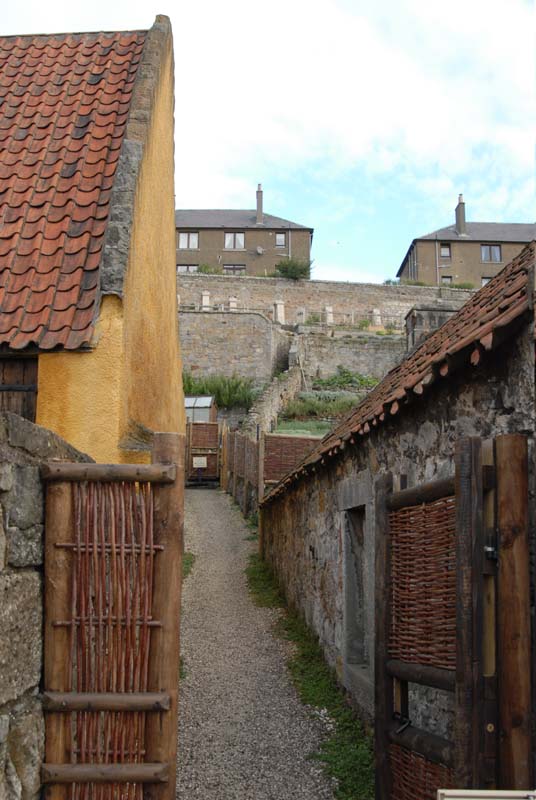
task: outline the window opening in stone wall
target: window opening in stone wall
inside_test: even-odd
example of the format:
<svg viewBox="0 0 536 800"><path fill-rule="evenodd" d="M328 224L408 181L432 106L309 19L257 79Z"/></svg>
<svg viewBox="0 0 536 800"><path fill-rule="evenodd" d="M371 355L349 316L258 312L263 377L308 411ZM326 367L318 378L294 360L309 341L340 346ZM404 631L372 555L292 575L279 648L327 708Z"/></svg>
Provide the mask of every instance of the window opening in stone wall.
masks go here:
<svg viewBox="0 0 536 800"><path fill-rule="evenodd" d="M245 274L246 270L246 265L223 265L224 274L235 275L241 275Z"/></svg>
<svg viewBox="0 0 536 800"><path fill-rule="evenodd" d="M345 602L344 612L345 622L345 651L347 664L364 665L368 664L369 656L367 651L365 635L364 590L364 537L366 517L365 505L348 511L346 516L344 556Z"/></svg>
<svg viewBox="0 0 536 800"><path fill-rule="evenodd" d="M285 247L286 245L286 235L283 231L283 233L276 233L275 237L276 239L275 243L276 247Z"/></svg>
<svg viewBox="0 0 536 800"><path fill-rule="evenodd" d="M450 244L448 243L441 243L440 246L440 254L441 258L449 259L450 261L451 255L451 251Z"/></svg>
<svg viewBox="0 0 536 800"><path fill-rule="evenodd" d="M177 268L177 273L197 273L198 269L198 265L178 265Z"/></svg>
<svg viewBox="0 0 536 800"><path fill-rule="evenodd" d="M451 284L452 282L452 276L443 275L441 278L441 283L447 285Z"/></svg>
<svg viewBox="0 0 536 800"><path fill-rule="evenodd" d="M481 245L481 258L482 262L487 262L500 263L502 259L501 258L501 246L498 244L488 244L484 245Z"/></svg>

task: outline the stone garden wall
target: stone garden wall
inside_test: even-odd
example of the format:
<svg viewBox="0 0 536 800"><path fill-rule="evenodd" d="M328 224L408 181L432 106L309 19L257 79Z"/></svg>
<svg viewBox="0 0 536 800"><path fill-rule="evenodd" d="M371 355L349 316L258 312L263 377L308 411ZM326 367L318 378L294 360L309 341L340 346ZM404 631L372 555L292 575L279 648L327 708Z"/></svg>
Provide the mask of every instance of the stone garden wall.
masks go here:
<svg viewBox="0 0 536 800"><path fill-rule="evenodd" d="M44 721L39 695L41 684L43 660L42 621L43 617L43 556L44 496L39 471L41 462L51 459L70 461L90 461L89 457L78 452L58 436L14 414L4 412L0 417L0 799L5 800L32 800L40 795L40 769L44 751Z"/></svg>

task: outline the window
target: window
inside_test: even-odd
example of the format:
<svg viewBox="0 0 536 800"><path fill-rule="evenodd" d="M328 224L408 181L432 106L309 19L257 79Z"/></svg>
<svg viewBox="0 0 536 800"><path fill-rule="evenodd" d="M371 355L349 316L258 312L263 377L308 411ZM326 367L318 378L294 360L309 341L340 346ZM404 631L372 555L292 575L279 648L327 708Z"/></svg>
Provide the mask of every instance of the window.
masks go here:
<svg viewBox="0 0 536 800"><path fill-rule="evenodd" d="M245 234L242 232L237 232L235 233L225 233L224 249L239 250L245 249Z"/></svg>
<svg viewBox="0 0 536 800"><path fill-rule="evenodd" d="M238 275L245 274L246 270L245 265L223 265L224 274L233 275Z"/></svg>
<svg viewBox="0 0 536 800"><path fill-rule="evenodd" d="M178 265L177 268L177 273L196 273L198 270L198 265Z"/></svg>
<svg viewBox="0 0 536 800"><path fill-rule="evenodd" d="M445 275L441 277L441 283L447 285L451 284L452 282L452 276L447 276Z"/></svg>
<svg viewBox="0 0 536 800"><path fill-rule="evenodd" d="M497 244L489 244L485 245L481 245L481 258L482 262L487 262L500 263L502 259L501 258L501 246Z"/></svg>
<svg viewBox="0 0 536 800"><path fill-rule="evenodd" d="M482 276L481 281L481 286L484 286L491 281L491 277L486 277Z"/></svg>
<svg viewBox="0 0 536 800"><path fill-rule="evenodd" d="M275 238L275 246L278 247L285 247L286 245L286 235L283 231L283 233L276 233Z"/></svg>
<svg viewBox="0 0 536 800"><path fill-rule="evenodd" d="M179 249L198 249L199 236L198 232L179 232Z"/></svg>
<svg viewBox="0 0 536 800"><path fill-rule="evenodd" d="M440 246L440 257L443 258L451 260L451 248L449 243L441 243Z"/></svg>
<svg viewBox="0 0 536 800"><path fill-rule="evenodd" d="M343 550L344 576L344 628L345 638L344 643L346 665L366 665L369 660L365 631L365 571L364 544L366 520L365 506L348 510L344 534Z"/></svg>

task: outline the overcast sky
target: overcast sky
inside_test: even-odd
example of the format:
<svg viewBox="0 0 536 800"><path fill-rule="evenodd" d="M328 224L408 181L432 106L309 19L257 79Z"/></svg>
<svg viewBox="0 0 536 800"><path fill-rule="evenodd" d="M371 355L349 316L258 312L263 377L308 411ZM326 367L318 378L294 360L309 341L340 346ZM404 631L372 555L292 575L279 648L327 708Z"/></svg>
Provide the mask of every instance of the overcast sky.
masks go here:
<svg viewBox="0 0 536 800"><path fill-rule="evenodd" d="M261 4L246 0L191 0L180 2L165 0L94 0L82 3L28 0L2 8L3 34L148 28L158 12L170 16L174 33L176 88L175 110L176 140L175 152L176 205L182 208L254 208L257 181L263 184L266 211L315 228L313 277L326 279L379 281L394 276L412 238L453 222L458 192L464 193L469 221L534 222L534 119L533 12L530 0L378 0L377 8L368 0L277 0Z"/></svg>

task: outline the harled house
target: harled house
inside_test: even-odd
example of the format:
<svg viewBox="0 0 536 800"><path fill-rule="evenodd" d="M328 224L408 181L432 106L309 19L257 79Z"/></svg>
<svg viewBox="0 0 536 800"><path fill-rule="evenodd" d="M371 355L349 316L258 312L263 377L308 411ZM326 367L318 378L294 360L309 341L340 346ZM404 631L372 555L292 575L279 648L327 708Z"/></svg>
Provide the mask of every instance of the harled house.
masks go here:
<svg viewBox="0 0 536 800"><path fill-rule="evenodd" d="M530 242L536 237L536 225L531 223L466 222L466 211L463 196L459 195L454 224L413 239L397 273L401 281L412 280L431 285L447 285L468 283L477 289L486 284Z"/></svg>
<svg viewBox="0 0 536 800"><path fill-rule="evenodd" d="M309 263L313 234L313 229L264 212L262 187L259 183L257 191L257 201L256 210L215 209L177 210L175 216L177 244L177 273L196 273L201 265L216 269L226 275L244 275L263 276L273 274L277 263L292 258Z"/></svg>
<svg viewBox="0 0 536 800"><path fill-rule="evenodd" d="M151 30L143 31L4 37L0 39L0 407L18 412L55 432L100 462L140 461L153 431L182 431L184 424L179 347L176 320L173 159L173 47L169 18L158 16Z"/></svg>
<svg viewBox="0 0 536 800"><path fill-rule="evenodd" d="M400 363L261 501L261 551L274 570L290 604L300 612L317 635L327 659L361 715L376 724L377 800L433 800L438 788L525 788L533 785L536 772L534 667L535 635L532 630L536 573L534 433L536 429L534 346L534 279L536 244L532 243Z"/></svg>

